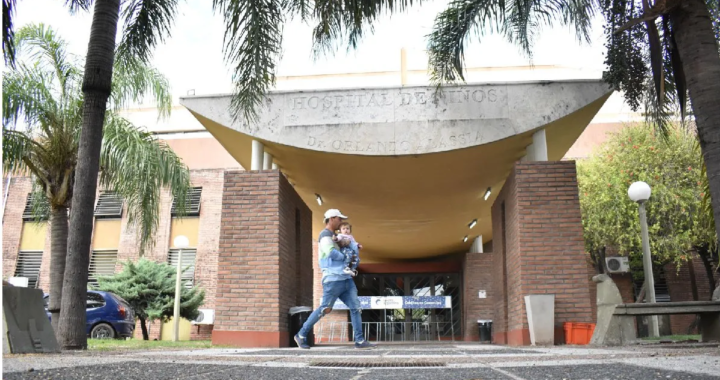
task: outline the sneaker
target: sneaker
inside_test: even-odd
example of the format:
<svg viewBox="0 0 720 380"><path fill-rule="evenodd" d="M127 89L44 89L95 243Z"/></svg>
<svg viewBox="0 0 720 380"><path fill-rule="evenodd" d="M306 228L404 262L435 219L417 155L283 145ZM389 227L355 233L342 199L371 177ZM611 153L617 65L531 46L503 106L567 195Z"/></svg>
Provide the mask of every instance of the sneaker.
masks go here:
<svg viewBox="0 0 720 380"><path fill-rule="evenodd" d="M310 349L310 347L307 343L305 338L298 335L294 335L294 340L297 344L299 348L306 349Z"/></svg>
<svg viewBox="0 0 720 380"><path fill-rule="evenodd" d="M355 348L358 349L370 349L375 348L378 346L374 344L372 344L366 340L365 340L359 343L355 343Z"/></svg>

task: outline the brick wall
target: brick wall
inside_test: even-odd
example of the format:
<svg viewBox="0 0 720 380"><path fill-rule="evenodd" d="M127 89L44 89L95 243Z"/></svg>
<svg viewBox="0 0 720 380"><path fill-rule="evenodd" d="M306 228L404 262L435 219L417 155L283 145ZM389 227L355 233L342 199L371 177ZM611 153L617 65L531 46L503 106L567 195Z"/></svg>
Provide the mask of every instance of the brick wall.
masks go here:
<svg viewBox="0 0 720 380"><path fill-rule="evenodd" d="M28 195L32 189L32 183L30 177L16 177L11 179L11 183L9 189L2 222L2 233L3 237L2 241L3 259L3 278L5 279L14 275L15 268L20 245L23 224L22 217ZM2 186L2 196L5 197L5 189L7 185L7 180L5 177ZM49 250L42 257L49 256Z"/></svg>
<svg viewBox="0 0 720 380"><path fill-rule="evenodd" d="M18 254L20 249L20 242L22 234L23 224L22 216L26 203L28 195L32 190L32 179L29 177L15 177L11 179L2 224L3 279L14 276ZM38 283L37 287L48 294L49 290L50 252L51 246L50 225L47 221L47 230L44 243L42 259ZM2 185L2 196L4 197L8 179L4 178Z"/></svg>
<svg viewBox="0 0 720 380"><path fill-rule="evenodd" d="M487 252L485 253L469 253L465 255L463 262L463 331L463 339L467 341L475 341L479 340L479 332L477 322L480 319L486 319L493 320L495 316L494 309L495 302L493 297L496 293L496 289L493 285L494 273L493 268L495 255ZM485 290L487 297L483 299L479 298L479 290Z"/></svg>
<svg viewBox="0 0 720 380"><path fill-rule="evenodd" d="M213 344L259 347L279 347L289 345L288 322L288 305L295 304L297 299L309 301L310 291L296 288L297 269L293 254L296 242L294 233L286 233L295 230L295 217L288 221L292 209L300 210L300 231L308 231L309 226L303 225L310 221L309 210L280 173L276 171L225 171L218 263L216 301L216 318L212 338ZM312 247L309 239L300 239L300 254L309 257ZM311 271L307 266L299 268L300 273L307 276L301 283L311 284Z"/></svg>
<svg viewBox="0 0 720 380"><path fill-rule="evenodd" d="M673 302L694 301L691 277L691 269L694 274L697 290L697 300L702 301L707 301L711 299L712 293L707 273L700 257L695 253L690 254L691 259L679 268L673 264L666 265L664 269L671 301ZM690 333L698 333L697 326L692 326L696 319L696 315L672 315L670 318L671 330L673 334L683 335ZM720 277L716 271L715 274L716 284L720 281Z"/></svg>
<svg viewBox="0 0 720 380"><path fill-rule="evenodd" d="M497 293L496 305L498 324L493 326L495 342L514 345L529 344L529 333L523 296L535 294L555 294L556 343L563 340L562 322L593 322L587 258L584 249L575 165L574 161L555 162L529 162L517 163L492 207L494 239L494 251L497 256L493 266L499 279L494 282L503 288ZM503 204L505 209L503 222Z"/></svg>
<svg viewBox="0 0 720 380"><path fill-rule="evenodd" d="M215 290L217 282L217 258L219 241L223 180L224 170L195 170L190 172L193 186L202 186L201 206L195 276L197 284L206 290L205 304L201 308L214 309ZM14 274L23 223L21 218L27 197L32 187L31 179L27 177L17 177L12 179L3 220L3 276L8 277ZM169 246L172 196L168 191L162 191L160 201L161 205L160 218L154 246L143 253L143 257L160 262L167 262ZM137 261L140 256L137 229L128 223L127 210L124 210L122 222L116 271L122 270L122 263L128 260ZM49 287L50 243L50 230L48 226L40 276L39 287L47 292ZM209 339L212 325L204 325L200 327L193 326L190 339ZM161 331L160 323L155 323L150 326L150 339L159 339ZM139 322L136 323L136 338L142 338Z"/></svg>
<svg viewBox="0 0 720 380"><path fill-rule="evenodd" d="M280 174L279 189L279 255L280 307L279 312L281 317L280 326L280 331L290 331L288 312L291 307L298 306L311 306L313 301L313 285L309 280L313 278L312 225L312 214L310 210L284 176Z"/></svg>

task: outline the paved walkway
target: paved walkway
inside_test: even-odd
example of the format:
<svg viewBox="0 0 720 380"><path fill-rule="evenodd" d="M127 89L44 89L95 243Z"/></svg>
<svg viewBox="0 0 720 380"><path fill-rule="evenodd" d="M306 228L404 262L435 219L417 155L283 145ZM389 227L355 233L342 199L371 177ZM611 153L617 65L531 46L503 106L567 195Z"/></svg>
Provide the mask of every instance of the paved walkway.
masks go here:
<svg viewBox="0 0 720 380"><path fill-rule="evenodd" d="M81 379L106 380L193 379L211 380L230 379L350 379L354 380L385 379L421 379L436 380L453 379L552 380L659 379L693 380L720 379L720 348L716 345L649 345L607 349L564 346L545 348L524 347L520 348L491 345L449 343L440 345L382 345L373 350L356 350L350 346L331 346L315 347L311 350L289 349L219 349L130 352L87 352L58 355L8 355L3 357L3 379Z"/></svg>

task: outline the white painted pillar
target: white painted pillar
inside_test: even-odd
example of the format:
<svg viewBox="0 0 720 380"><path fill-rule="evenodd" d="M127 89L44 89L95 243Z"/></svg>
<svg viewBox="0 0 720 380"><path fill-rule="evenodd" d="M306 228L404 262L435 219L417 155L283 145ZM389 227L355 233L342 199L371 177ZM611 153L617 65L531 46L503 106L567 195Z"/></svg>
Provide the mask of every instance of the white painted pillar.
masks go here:
<svg viewBox="0 0 720 380"><path fill-rule="evenodd" d="M277 163L273 162L272 165L272 170L278 170L278 166Z"/></svg>
<svg viewBox="0 0 720 380"><path fill-rule="evenodd" d="M272 166L273 160L273 156L267 152L264 152L263 165L263 170L270 170Z"/></svg>
<svg viewBox="0 0 720 380"><path fill-rule="evenodd" d="M474 241L471 247L470 252L471 253L484 253L483 250L483 240L482 235L479 235Z"/></svg>
<svg viewBox="0 0 720 380"><path fill-rule="evenodd" d="M534 152L534 144L531 143L531 144L526 147L526 154L521 158L521 162L531 162L535 160L534 157L535 157Z"/></svg>
<svg viewBox="0 0 720 380"><path fill-rule="evenodd" d="M263 167L263 160L264 148L262 143L256 140L252 140L252 147L251 166L251 170L261 170Z"/></svg>
<svg viewBox="0 0 720 380"><path fill-rule="evenodd" d="M533 161L548 161L548 155L545 129L537 130L533 135Z"/></svg>

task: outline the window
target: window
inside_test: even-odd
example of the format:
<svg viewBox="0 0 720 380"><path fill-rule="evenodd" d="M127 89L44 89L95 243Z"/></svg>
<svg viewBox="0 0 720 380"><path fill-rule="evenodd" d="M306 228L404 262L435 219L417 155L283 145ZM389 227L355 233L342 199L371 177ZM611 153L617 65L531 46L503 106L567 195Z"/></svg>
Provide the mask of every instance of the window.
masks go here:
<svg viewBox="0 0 720 380"><path fill-rule="evenodd" d="M86 309L90 309L103 307L107 304L105 300L100 294L88 292L87 295Z"/></svg>
<svg viewBox="0 0 720 380"><path fill-rule="evenodd" d="M92 252L89 267L89 275L88 282L93 285L97 285L97 278L103 276L110 276L114 274L117 260L117 250L97 250Z"/></svg>
<svg viewBox="0 0 720 380"><path fill-rule="evenodd" d="M202 187L193 187L188 191L185 202L185 206L186 216L199 216L200 210L200 198L201 200ZM176 201L174 198L173 201L171 211L171 216L177 216L178 214L176 209L177 205Z"/></svg>
<svg viewBox="0 0 720 380"><path fill-rule="evenodd" d="M105 191L100 194L98 199L94 214L96 218L122 218L123 201L121 197L114 192Z"/></svg>
<svg viewBox="0 0 720 380"><path fill-rule="evenodd" d="M182 260L181 267L184 271L181 276L181 280L186 288L191 288L194 284L195 260L196 256L196 248L186 248L182 250ZM179 249L170 249L168 257L168 262L171 266L176 267L178 258Z"/></svg>
<svg viewBox="0 0 720 380"><path fill-rule="evenodd" d="M18 255L14 277L24 277L28 278L28 288L36 288L38 283L43 253L42 251L20 251Z"/></svg>
<svg viewBox="0 0 720 380"><path fill-rule="evenodd" d="M26 221L35 219L35 215L33 213L32 205L34 201L34 196L31 192L27 198L25 207L23 212L22 219ZM48 207L46 198L39 201L43 208ZM47 220L47 216L43 216L40 220Z"/></svg>

